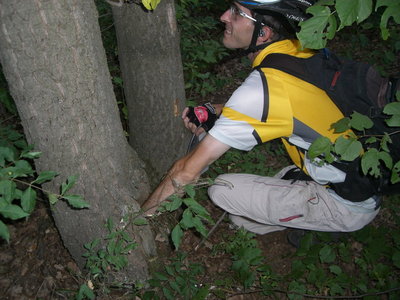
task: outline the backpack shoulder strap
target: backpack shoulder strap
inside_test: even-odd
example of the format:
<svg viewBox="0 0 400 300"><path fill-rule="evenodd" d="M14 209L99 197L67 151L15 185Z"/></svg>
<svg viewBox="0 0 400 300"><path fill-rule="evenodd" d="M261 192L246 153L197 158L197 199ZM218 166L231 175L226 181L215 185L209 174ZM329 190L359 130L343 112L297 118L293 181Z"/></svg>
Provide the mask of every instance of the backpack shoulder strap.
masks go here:
<svg viewBox="0 0 400 300"><path fill-rule="evenodd" d="M334 89L336 82L335 78L340 75L343 63L336 55L325 48L317 52L312 56L308 58L302 58L280 53L272 53L266 56L259 66L256 68L273 68L284 72L317 86L318 87L325 90L330 89ZM325 78L321 78L322 72L324 75Z"/></svg>
<svg viewBox="0 0 400 300"><path fill-rule="evenodd" d="M301 79L307 81L307 70L303 60L296 57L285 54L277 53L273 53L268 55L267 55L261 63L257 68L273 68L285 72Z"/></svg>

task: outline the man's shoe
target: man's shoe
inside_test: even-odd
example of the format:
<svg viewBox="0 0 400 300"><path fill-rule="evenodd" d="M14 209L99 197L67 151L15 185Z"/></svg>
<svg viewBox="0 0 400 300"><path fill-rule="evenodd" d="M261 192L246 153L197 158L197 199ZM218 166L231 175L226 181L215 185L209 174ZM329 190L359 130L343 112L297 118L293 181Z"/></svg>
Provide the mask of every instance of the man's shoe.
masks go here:
<svg viewBox="0 0 400 300"><path fill-rule="evenodd" d="M289 243L290 244L296 248L299 249L301 245L301 241L302 239L309 231L298 229L292 229L287 235L287 239ZM345 234L346 233L340 232L329 232L328 242L338 242ZM313 235L312 240L312 244L314 245L324 241L324 239L320 240L316 235Z"/></svg>
<svg viewBox="0 0 400 300"><path fill-rule="evenodd" d="M302 238L305 236L306 232L305 230L297 229L293 229L295 230L291 230L287 235L287 239L289 243L297 249L299 249Z"/></svg>

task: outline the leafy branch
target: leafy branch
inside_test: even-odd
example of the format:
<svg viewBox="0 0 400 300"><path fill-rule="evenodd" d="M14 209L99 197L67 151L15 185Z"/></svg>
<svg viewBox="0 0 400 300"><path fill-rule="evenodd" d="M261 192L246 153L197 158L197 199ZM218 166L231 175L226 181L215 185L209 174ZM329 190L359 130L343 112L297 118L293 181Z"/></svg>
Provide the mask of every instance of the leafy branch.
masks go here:
<svg viewBox="0 0 400 300"><path fill-rule="evenodd" d="M0 127L0 216L12 220L16 220L28 217L33 211L36 205L37 191L41 191L48 195L49 200L51 204L55 204L59 199L64 199L71 207L80 209L89 207L89 204L85 202L82 196L67 193L74 185L77 179L77 176L70 176L61 186L61 190L59 194L52 193L38 186L42 183L53 180L58 174L52 171L47 171L40 173L35 179L35 172L30 161L40 157L41 152L33 151L31 146L26 143L22 135L10 127ZM0 218L0 236L8 242L10 238L10 233L5 223ZM28 179L34 177L29 183ZM26 190L19 187L25 186Z"/></svg>
<svg viewBox="0 0 400 300"><path fill-rule="evenodd" d="M184 208L181 221L173 228L171 235L172 240L175 247L177 250L179 248L183 236L184 230L193 229L200 233L203 237L207 237L208 232L203 222L207 222L211 224L215 224L209 213L199 202L194 199L196 194L194 185L186 185L184 188L184 196L182 197L179 195L175 194L169 197L168 201L164 202L159 209L160 213L165 211L172 212L177 210L180 208ZM204 183L200 183L200 185L204 185Z"/></svg>
<svg viewBox="0 0 400 300"><path fill-rule="evenodd" d="M314 49L320 49L325 47L328 40L333 39L337 32L345 27L350 26L354 23L359 24L369 18L374 11L380 13L380 29L382 39L387 40L390 35L389 29L391 20L400 25L400 2L389 0L354 0L350 1L346 0L321 0L311 7L306 12L313 16L305 21L300 23L301 29L297 36L304 47Z"/></svg>
<svg viewBox="0 0 400 300"><path fill-rule="evenodd" d="M382 169L387 167L391 172L391 182L394 184L400 182L400 161L394 162L392 154L389 146L392 142L392 136L400 133L400 130L396 130L379 134L368 134L367 130L373 128L374 124L370 118L364 115L354 112L353 114L338 121L330 126L334 133L344 133L337 138L335 142L331 142L329 138L325 137L321 137L315 140L310 147L307 154L310 159L318 164L331 163L338 160L345 161L353 161L361 156L361 168L364 175L369 175L377 178L382 176ZM387 104L384 108L383 113L389 116L385 121L388 127L400 127L400 101ZM353 132L361 132L358 136ZM396 95L398 99L400 95Z"/></svg>

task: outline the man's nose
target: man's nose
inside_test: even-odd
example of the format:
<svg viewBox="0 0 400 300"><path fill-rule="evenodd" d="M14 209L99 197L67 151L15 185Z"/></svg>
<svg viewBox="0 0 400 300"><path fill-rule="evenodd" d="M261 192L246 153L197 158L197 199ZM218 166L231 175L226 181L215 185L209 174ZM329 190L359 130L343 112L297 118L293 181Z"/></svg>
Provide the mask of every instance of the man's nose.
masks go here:
<svg viewBox="0 0 400 300"><path fill-rule="evenodd" d="M225 23L229 21L231 16L230 9L228 9L221 15L220 20L220 21Z"/></svg>

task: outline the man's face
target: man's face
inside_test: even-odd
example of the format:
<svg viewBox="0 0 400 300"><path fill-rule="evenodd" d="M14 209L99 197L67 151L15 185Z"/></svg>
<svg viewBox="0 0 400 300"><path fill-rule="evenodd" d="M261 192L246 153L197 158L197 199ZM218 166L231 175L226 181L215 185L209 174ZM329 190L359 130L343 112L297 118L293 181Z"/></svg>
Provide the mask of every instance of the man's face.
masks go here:
<svg viewBox="0 0 400 300"><path fill-rule="evenodd" d="M223 42L224 46L230 49L247 49L249 46L251 41L254 28L254 22L248 19L237 14L238 9L251 16L250 10L240 5L235 2L231 4L237 8L232 11L232 9L228 9L219 19L225 24L225 29L224 33Z"/></svg>

